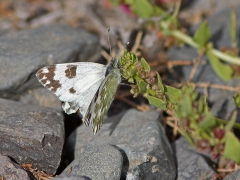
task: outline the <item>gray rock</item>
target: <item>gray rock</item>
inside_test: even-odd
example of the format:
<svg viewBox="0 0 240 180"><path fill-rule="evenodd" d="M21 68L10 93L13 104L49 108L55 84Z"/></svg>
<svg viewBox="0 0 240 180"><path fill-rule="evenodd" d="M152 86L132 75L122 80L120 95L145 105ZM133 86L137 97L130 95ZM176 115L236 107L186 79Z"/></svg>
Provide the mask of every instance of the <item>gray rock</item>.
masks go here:
<svg viewBox="0 0 240 180"><path fill-rule="evenodd" d="M230 20L231 10L231 6L226 6L225 8L218 12L210 16L209 17L207 20L212 36L211 40L216 48L219 49L223 47L232 47L231 41L230 30L230 26L231 18ZM238 1L238 6L235 6L236 12L235 10L236 15L236 19L237 23L236 22L237 28L236 26L237 30L240 28L240 11L236 10L240 8L240 1ZM192 26L190 29L190 33L192 34L200 27L201 23L200 24ZM240 47L240 45L238 42L238 47ZM237 34L237 38L239 38L238 36Z"/></svg>
<svg viewBox="0 0 240 180"><path fill-rule="evenodd" d="M43 107L52 108L59 111L60 112L62 112L62 108L60 100L51 92L47 89L43 87L42 88L38 88L33 90L31 90L21 96L19 101L26 104L32 104L39 105Z"/></svg>
<svg viewBox="0 0 240 180"><path fill-rule="evenodd" d="M175 150L178 169L178 180L185 180L202 179L212 178L215 173L206 160L202 155L196 152L196 150L187 143L184 138L180 138L172 144L173 149Z"/></svg>
<svg viewBox="0 0 240 180"><path fill-rule="evenodd" d="M208 100L211 105L211 112L216 116L220 118L228 119L230 116L233 110L237 109L236 108L234 101L232 97L237 93L235 92L212 88L208 87ZM212 16L208 19L209 24L213 37L214 44L218 47L225 47L230 45L231 41L229 34L230 12L230 8L228 8ZM192 81L196 83L206 83L222 85L235 87L239 85L240 81L239 79L235 79L228 82L225 82L217 76L208 62L207 58L204 55L202 63L203 63L199 65ZM185 46L186 47L180 48L172 47L168 53L168 57L171 61L171 59L183 59L189 60L193 59L197 57L197 50L193 48ZM183 66L181 67L176 67L175 69L180 76L187 80L192 69L192 66ZM240 27L240 11L236 11L237 18L238 30ZM198 92L204 93L204 88L197 88ZM196 25L192 29L196 30Z"/></svg>
<svg viewBox="0 0 240 180"><path fill-rule="evenodd" d="M0 177L1 179L4 178L4 180L15 180L19 179L24 180L33 180L34 178L33 176L29 174L19 165L11 161L11 159L6 156L0 155Z"/></svg>
<svg viewBox="0 0 240 180"><path fill-rule="evenodd" d="M237 169L236 171L224 178L224 180L240 180L240 169Z"/></svg>
<svg viewBox="0 0 240 180"><path fill-rule="evenodd" d="M49 174L55 174L58 167L60 163L63 145L64 143L64 125L63 118L62 114L52 110L38 106L30 105L17 102L9 100L0 99L0 115L0 135L1 139L0 144L0 153L8 156L14 159L19 164L25 163L29 163L36 167L40 170L44 171Z"/></svg>
<svg viewBox="0 0 240 180"><path fill-rule="evenodd" d="M82 154L74 159L74 161L66 168L62 174L79 175L85 176L95 180L119 180L121 176L122 164L122 160L123 162L122 156L119 150L116 148L110 145L104 144L106 145L92 146L88 146Z"/></svg>
<svg viewBox="0 0 240 180"><path fill-rule="evenodd" d="M164 130L159 121L160 116L158 111L141 112L132 109L124 113L122 113L106 120L99 132L94 136L89 128L84 126L79 127L76 131L72 133L67 141L67 145L70 155L74 154L75 158L82 156L82 153L87 152L88 146L103 144L112 144L120 150L124 159L124 165L122 173L122 178L131 179L174 179L176 176L176 169L172 155L172 151L166 136Z"/></svg>
<svg viewBox="0 0 240 180"><path fill-rule="evenodd" d="M92 180L89 178L84 176L74 175L61 175L59 176L58 176L54 178L50 179L53 180Z"/></svg>
<svg viewBox="0 0 240 180"><path fill-rule="evenodd" d="M98 38L80 29L75 29L66 25L62 25L58 24L39 28L37 29L17 32L0 37L0 74L4 74L4 76L0 76L0 97L5 98L18 99L21 94L30 88L33 89L34 85L40 87L40 83L38 83L34 73L42 67L51 64L62 63L76 61L91 61L99 55L100 46L98 42Z"/></svg>
<svg viewBox="0 0 240 180"><path fill-rule="evenodd" d="M235 7L240 5L240 1L238 0L227 0L229 1L223 0L210 0L212 1L206 0L193 0L191 5L186 9L184 10L184 14L186 19L193 16L194 15L198 14L203 12L210 11L210 13L216 13L220 12L227 7ZM236 10L239 8L235 8ZM192 0L187 0L190 1Z"/></svg>

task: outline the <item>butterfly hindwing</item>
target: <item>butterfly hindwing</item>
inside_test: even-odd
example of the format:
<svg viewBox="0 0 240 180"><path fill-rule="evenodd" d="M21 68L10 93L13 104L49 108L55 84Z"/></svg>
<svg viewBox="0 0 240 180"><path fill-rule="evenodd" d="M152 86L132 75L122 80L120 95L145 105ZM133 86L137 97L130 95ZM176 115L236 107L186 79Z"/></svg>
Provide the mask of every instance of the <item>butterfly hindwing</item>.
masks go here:
<svg viewBox="0 0 240 180"><path fill-rule="evenodd" d="M105 114L106 114L114 98L118 85L121 81L121 77L119 69L115 68L111 70L111 71L104 80L98 90L95 97L92 101L88 109L85 118L84 116L84 121L89 123L92 126L94 134L99 130L103 123Z"/></svg>
<svg viewBox="0 0 240 180"><path fill-rule="evenodd" d="M75 112L79 109L83 117L84 117L89 106L93 98L100 86L105 77L106 67L102 64L87 62L79 62L77 63L73 63L59 64L47 66L40 69L36 74L37 78L42 84L44 86L55 94L60 100L64 102L63 104L63 108L66 113L70 114Z"/></svg>

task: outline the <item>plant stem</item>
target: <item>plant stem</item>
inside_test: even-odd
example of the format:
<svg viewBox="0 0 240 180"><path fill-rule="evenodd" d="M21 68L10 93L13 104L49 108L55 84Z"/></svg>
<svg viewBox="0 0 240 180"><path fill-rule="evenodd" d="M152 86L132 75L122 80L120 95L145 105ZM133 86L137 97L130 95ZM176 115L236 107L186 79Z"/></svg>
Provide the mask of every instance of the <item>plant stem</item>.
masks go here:
<svg viewBox="0 0 240 180"><path fill-rule="evenodd" d="M240 59L239 57L235 57L227 54L215 49L209 49L210 52L220 59L226 62L233 64L240 65ZM193 38L178 30L174 30L170 32L169 33L169 34L177 38L178 39L182 40L183 42L197 49L199 48L199 46L195 41L194 43Z"/></svg>
<svg viewBox="0 0 240 180"><path fill-rule="evenodd" d="M239 57L235 57L227 54L215 49L211 49L210 51L216 56L222 60L233 64L240 65L240 59Z"/></svg>
<svg viewBox="0 0 240 180"><path fill-rule="evenodd" d="M178 30L174 30L170 32L171 35L181 40L185 43L195 48L199 48L199 45L195 42L194 42L193 38Z"/></svg>
<svg viewBox="0 0 240 180"><path fill-rule="evenodd" d="M219 124L223 124L226 125L229 121L217 118L216 119ZM240 124L238 123L234 123L233 127L239 129L240 129Z"/></svg>

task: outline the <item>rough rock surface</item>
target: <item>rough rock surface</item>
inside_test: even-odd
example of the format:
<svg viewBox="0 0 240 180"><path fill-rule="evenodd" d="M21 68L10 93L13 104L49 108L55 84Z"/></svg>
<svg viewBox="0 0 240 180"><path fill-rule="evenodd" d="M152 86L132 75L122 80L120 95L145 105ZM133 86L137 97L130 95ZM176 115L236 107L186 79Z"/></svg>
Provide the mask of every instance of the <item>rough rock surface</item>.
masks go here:
<svg viewBox="0 0 240 180"><path fill-rule="evenodd" d="M90 61L100 55L99 51L100 47L98 42L98 38L80 29L78 30L66 25L56 24L58 25L45 26L35 29L16 32L0 37L0 74L4 74L4 76L0 76L0 97L14 99L18 99L20 94L21 94L30 88L33 89L33 85L40 86L35 76L36 71L44 66L51 64L63 63L75 61Z"/></svg>
<svg viewBox="0 0 240 180"><path fill-rule="evenodd" d="M57 97L54 94L44 87L40 88L39 88L32 90L29 91L22 96L19 101L26 104L32 104L39 105L43 107L52 108L57 110L60 112L62 112L62 107L61 103Z"/></svg>
<svg viewBox="0 0 240 180"><path fill-rule="evenodd" d="M90 178L82 176L76 175L62 175L58 176L50 180L92 180Z"/></svg>
<svg viewBox="0 0 240 180"><path fill-rule="evenodd" d="M240 180L240 169L237 170L231 174L224 178L224 180Z"/></svg>
<svg viewBox="0 0 240 180"><path fill-rule="evenodd" d="M33 180L34 178L31 174L27 173L21 166L11 161L11 159L6 156L0 155L0 178L6 180Z"/></svg>
<svg viewBox="0 0 240 180"><path fill-rule="evenodd" d="M81 175L83 176L91 178L89 179L100 180L104 179L107 180L119 180L121 176L122 167L123 159L121 154L119 150L116 148L110 145L105 144L107 145L93 146L88 146L85 150L85 152L81 154L81 156L76 157L72 163L66 168L62 174L67 175L67 174L74 175Z"/></svg>
<svg viewBox="0 0 240 180"><path fill-rule="evenodd" d="M67 142L68 151L70 156L74 154L75 159L80 156L88 150L88 146L103 144L111 144L118 148L122 154L124 159L123 166L123 171L122 178L131 179L174 179L176 176L176 170L172 152L164 130L159 120L160 116L159 112L156 111L142 112L132 109L126 112L110 118L106 120L99 132L94 136L89 128L84 126L79 127L76 131L71 134Z"/></svg>
<svg viewBox="0 0 240 180"><path fill-rule="evenodd" d="M202 154L198 153L195 149L188 144L183 137L182 137L172 144L173 150L175 154L177 162L178 174L178 180L185 180L202 179L212 178L215 173Z"/></svg>
<svg viewBox="0 0 240 180"><path fill-rule="evenodd" d="M64 143L64 127L63 116L58 112L37 106L25 104L9 100L0 99L0 115L0 154L9 156L14 159L17 163L22 164L33 164L33 167L37 167L38 169L46 172L50 174L55 174L60 163L63 145Z"/></svg>

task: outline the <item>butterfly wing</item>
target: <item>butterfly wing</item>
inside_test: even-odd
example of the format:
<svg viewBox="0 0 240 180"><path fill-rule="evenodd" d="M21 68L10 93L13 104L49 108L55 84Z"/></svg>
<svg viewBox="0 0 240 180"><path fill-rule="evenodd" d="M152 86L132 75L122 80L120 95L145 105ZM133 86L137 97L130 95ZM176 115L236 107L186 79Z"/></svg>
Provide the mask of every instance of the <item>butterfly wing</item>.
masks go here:
<svg viewBox="0 0 240 180"><path fill-rule="evenodd" d="M79 109L79 110L83 117L85 116L87 109L105 77L106 67L103 65L97 63L83 62L76 63L71 63L52 65L41 68L36 74L37 77L40 83L55 94L59 99L64 102L63 107L64 111L69 114L74 113Z"/></svg>
<svg viewBox="0 0 240 180"><path fill-rule="evenodd" d="M117 88L117 87L121 80L121 77L119 69L115 68L108 74L108 75L104 80L98 90L95 97L92 101L88 109L85 117L84 118L84 122L89 122L92 127L94 134L96 134L98 130L99 130L103 123L103 119L109 108L114 98Z"/></svg>

